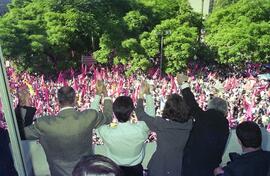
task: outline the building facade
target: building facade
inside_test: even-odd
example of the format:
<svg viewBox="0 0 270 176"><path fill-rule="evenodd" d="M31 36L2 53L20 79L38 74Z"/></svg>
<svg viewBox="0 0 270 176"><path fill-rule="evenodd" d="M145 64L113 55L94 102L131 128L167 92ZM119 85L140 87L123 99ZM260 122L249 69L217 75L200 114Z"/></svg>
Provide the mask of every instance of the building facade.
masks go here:
<svg viewBox="0 0 270 176"><path fill-rule="evenodd" d="M189 0L191 6L194 10L195 11L199 13L202 13L204 16L207 15L212 12L214 4L214 0Z"/></svg>

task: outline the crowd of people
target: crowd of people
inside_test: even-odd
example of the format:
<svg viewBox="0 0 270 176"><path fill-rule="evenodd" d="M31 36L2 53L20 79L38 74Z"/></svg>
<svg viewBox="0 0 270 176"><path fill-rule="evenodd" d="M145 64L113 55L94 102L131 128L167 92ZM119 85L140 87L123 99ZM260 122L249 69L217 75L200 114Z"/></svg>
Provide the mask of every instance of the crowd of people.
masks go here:
<svg viewBox="0 0 270 176"><path fill-rule="evenodd" d="M105 68L93 67L89 68L84 66L80 73L75 73L72 69L68 72L60 72L56 81L42 77L32 76L26 73L17 76L12 68L8 68L11 91L17 106L15 112L22 139L39 140L45 152L51 175L56 176L75 175L73 176L90 175L95 172L107 175L144 176L142 164L145 150L145 143L151 131L155 131L157 147L148 164L147 171L147 176L197 176L229 176L233 175L244 176L254 175L263 176L269 175L270 153L261 149L262 137L259 125L269 128L268 119L263 119L263 115L269 118L269 81L258 79L251 75L245 76L236 74L228 76L212 70L217 66L200 67L192 64L193 69L184 74L179 74L175 77L168 75L163 78L159 77L158 69L153 71L150 75L142 74L133 75L128 77L124 76L122 67ZM221 161L229 135L229 126L236 127L236 134L243 151L241 155L232 154L231 163L224 167L220 166ZM105 147L104 157L100 156L95 157L91 145L93 128L97 133ZM115 169L102 167L107 163ZM34 123L28 121L35 117ZM116 169L118 174L111 173ZM93 163L98 158L100 160Z"/></svg>
<svg viewBox="0 0 270 176"><path fill-rule="evenodd" d="M14 101L14 107L18 102L18 90L24 87L28 88L32 96L31 104L37 108L36 117L47 115L52 115L57 113L59 109L55 96L58 88L64 85L70 85L78 92L77 103L79 110L83 110L89 108L95 94L95 85L97 79L104 79L107 86L109 96L116 97L120 95L130 95L134 102L140 86L139 81L146 80L151 86L151 94L154 96L157 115L161 114L167 94L179 92L179 88L175 82L175 77L168 75L160 79L159 69L153 69L147 73L139 73L128 76L124 75L124 67L91 67L83 67L76 72L72 69L59 73L57 78L49 77L42 75L31 75L25 72L18 75L12 67L8 67L7 70L11 91ZM203 66L200 64L191 63L187 72L195 98L198 102L200 107L206 110L207 103L211 97L216 96L226 99L229 104L228 118L230 127L234 128L239 123L246 120L254 121L260 125L269 129L270 118L270 88L268 80L259 79L254 75L258 74L259 66L253 66L241 72L236 70L231 70L214 65ZM3 121L1 121L1 126L4 126Z"/></svg>

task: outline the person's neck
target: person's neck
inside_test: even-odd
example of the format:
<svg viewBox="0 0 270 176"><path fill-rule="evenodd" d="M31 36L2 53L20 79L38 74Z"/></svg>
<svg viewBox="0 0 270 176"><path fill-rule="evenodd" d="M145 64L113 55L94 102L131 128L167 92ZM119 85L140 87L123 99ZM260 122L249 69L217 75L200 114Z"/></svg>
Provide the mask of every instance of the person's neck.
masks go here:
<svg viewBox="0 0 270 176"><path fill-rule="evenodd" d="M242 145L242 149L243 153L248 153L260 150L262 148L260 147L256 148L250 147L243 147Z"/></svg>

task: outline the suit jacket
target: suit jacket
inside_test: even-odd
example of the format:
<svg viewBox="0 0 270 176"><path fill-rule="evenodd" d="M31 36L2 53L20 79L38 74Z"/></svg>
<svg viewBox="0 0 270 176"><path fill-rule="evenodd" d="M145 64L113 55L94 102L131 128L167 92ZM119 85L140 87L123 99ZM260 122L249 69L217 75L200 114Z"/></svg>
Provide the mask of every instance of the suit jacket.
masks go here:
<svg viewBox="0 0 270 176"><path fill-rule="evenodd" d="M57 116L48 116L42 117L37 119L36 123L30 126L25 128L25 134L26 138L31 140L38 139L44 150L46 155L50 170L52 176L70 176L74 167L82 156L93 154L92 145L92 130L98 127L103 124L109 123L112 118L112 103L110 99L104 100L104 109L103 113L99 113L95 110L91 109L79 112L72 108L61 111L59 113Z"/></svg>
<svg viewBox="0 0 270 176"><path fill-rule="evenodd" d="M136 112L138 119L144 121L150 129L151 131L155 131L157 134L157 147L148 164L149 174L151 176L168 176L166 175L175 176L180 176L181 172L182 160L184 147L187 141L190 131L192 127L192 120L187 121L189 122L181 123L165 119L161 117L153 117L148 115L144 110L143 104L143 100L139 99L137 103ZM154 108L154 105L151 106Z"/></svg>
<svg viewBox="0 0 270 176"><path fill-rule="evenodd" d="M186 102L191 108L191 114L194 118L194 123L187 143L185 149L183 161L183 169L182 176L213 176L213 170L218 167L222 160L222 156L224 152L227 141L229 134L229 129L228 122L225 116L220 112L212 109L205 111L201 109L195 99L193 94L188 86L187 88L183 89L182 92L183 97Z"/></svg>
<svg viewBox="0 0 270 176"><path fill-rule="evenodd" d="M224 174L220 174L217 176L268 176L266 172L269 172L270 160L270 152L265 151L261 150L257 150L259 151L250 152L231 159L231 161L228 165L223 168L224 172Z"/></svg>

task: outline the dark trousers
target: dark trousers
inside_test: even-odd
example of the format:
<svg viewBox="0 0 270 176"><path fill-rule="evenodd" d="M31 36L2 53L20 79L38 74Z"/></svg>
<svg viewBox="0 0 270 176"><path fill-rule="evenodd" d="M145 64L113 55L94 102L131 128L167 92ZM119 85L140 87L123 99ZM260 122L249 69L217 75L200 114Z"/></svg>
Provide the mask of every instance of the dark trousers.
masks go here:
<svg viewBox="0 0 270 176"><path fill-rule="evenodd" d="M120 167L122 170L124 174L124 176L143 176L143 168L141 164L137 164L139 165L131 166L120 166Z"/></svg>

